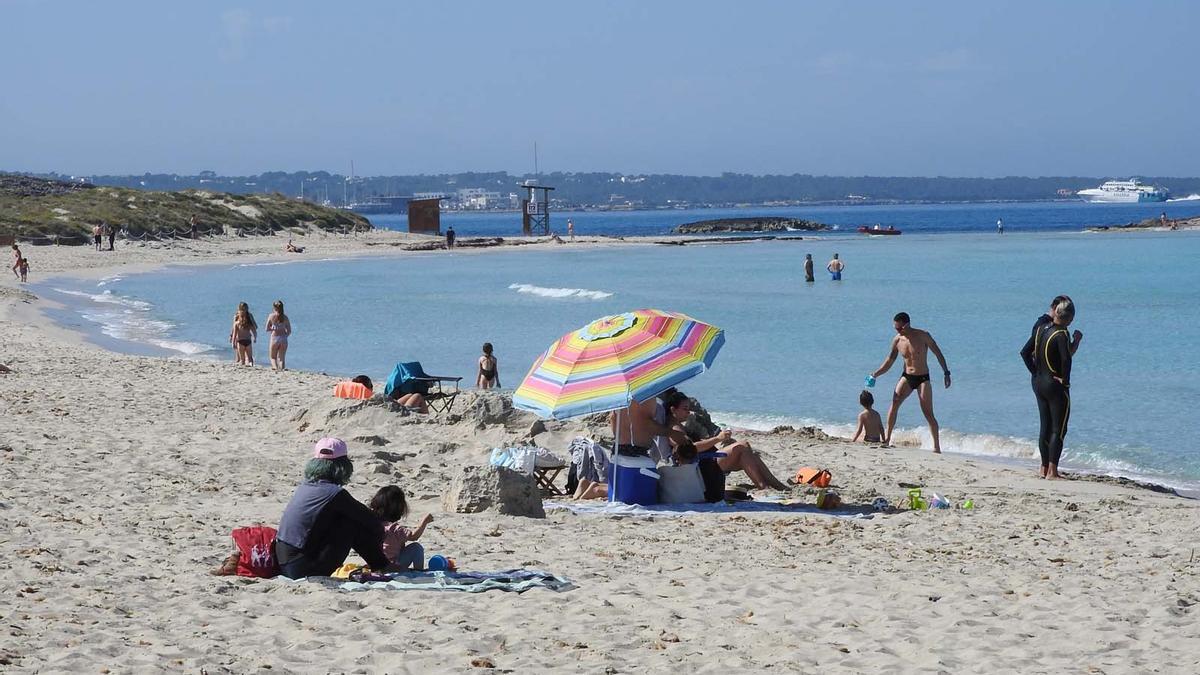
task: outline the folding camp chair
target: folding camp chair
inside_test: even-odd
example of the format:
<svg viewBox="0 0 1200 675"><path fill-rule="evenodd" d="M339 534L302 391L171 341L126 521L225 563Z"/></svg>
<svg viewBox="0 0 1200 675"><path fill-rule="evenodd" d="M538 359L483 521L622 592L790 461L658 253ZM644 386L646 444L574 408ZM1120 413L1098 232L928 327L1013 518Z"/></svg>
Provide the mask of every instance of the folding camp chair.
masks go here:
<svg viewBox="0 0 1200 675"><path fill-rule="evenodd" d="M569 494L556 486L554 482L557 476L568 465L561 465L550 467L535 467L533 474L538 487L543 495L552 497L559 496L564 496Z"/></svg>
<svg viewBox="0 0 1200 675"><path fill-rule="evenodd" d="M459 384L462 377L434 376L426 374L419 362L406 362L397 364L388 379L385 389L385 396L391 400L405 394L418 393L422 395L431 409L437 412L444 412L449 410L460 391Z"/></svg>

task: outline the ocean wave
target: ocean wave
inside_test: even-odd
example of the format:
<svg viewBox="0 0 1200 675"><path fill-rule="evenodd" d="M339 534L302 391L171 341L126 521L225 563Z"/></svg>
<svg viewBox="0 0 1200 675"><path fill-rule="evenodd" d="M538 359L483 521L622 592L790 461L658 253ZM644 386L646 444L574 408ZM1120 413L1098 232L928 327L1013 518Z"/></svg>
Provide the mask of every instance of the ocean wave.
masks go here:
<svg viewBox="0 0 1200 675"><path fill-rule="evenodd" d="M153 317L151 313L153 307L150 303L118 295L106 290L101 293L90 293L71 289L53 288L57 292L69 296L81 298L89 301L77 310L81 318L98 325L101 334L118 340L149 345L188 356L200 356L214 352L220 348L206 344L172 339L172 333L176 327L173 323ZM120 280L113 278L108 281Z"/></svg>
<svg viewBox="0 0 1200 675"><path fill-rule="evenodd" d="M1168 203L1173 202L1198 201L1200 201L1200 194L1192 194L1185 197L1175 198L1166 200Z"/></svg>
<svg viewBox="0 0 1200 675"><path fill-rule="evenodd" d="M1066 448L1063 457L1063 467L1087 474L1124 477L1167 486L1188 494L1200 494L1200 482L1185 480L1113 456L1112 449L1085 447ZM941 445L944 452L1032 463L1038 460L1037 440L1011 436L965 433L943 427L940 432ZM778 426L815 427L832 436L850 439L857 428L854 424L829 423L811 418L769 415L711 412L712 419L721 426L759 431L769 431ZM913 428L896 428L893 433L893 443L898 446L932 450L932 437L927 426Z"/></svg>
<svg viewBox="0 0 1200 675"><path fill-rule="evenodd" d="M69 289L53 288L54 291L67 295L85 298L93 302L107 304L114 304L141 310L149 310L152 306L146 302L121 296L113 293L109 290L106 290L101 293L91 293Z"/></svg>
<svg viewBox="0 0 1200 675"><path fill-rule="evenodd" d="M520 283L513 283L508 288L517 292L555 299L572 298L580 298L594 300L599 300L611 297L613 293L604 291L574 288L552 288Z"/></svg>

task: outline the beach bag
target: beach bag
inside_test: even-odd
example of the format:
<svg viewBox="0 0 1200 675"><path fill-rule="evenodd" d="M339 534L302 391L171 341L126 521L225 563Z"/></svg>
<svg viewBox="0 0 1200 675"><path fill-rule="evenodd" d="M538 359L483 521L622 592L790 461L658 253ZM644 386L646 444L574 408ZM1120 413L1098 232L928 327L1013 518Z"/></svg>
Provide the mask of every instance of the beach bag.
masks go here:
<svg viewBox="0 0 1200 675"><path fill-rule="evenodd" d="M659 483L659 502L669 504L692 503L701 503L706 501L704 483L697 464L693 463L678 466L662 465L658 466L657 470L660 476Z"/></svg>
<svg viewBox="0 0 1200 675"><path fill-rule="evenodd" d="M725 496L725 484L726 476L715 458L709 457L699 459L698 466L704 485L704 491L705 501L710 503L723 501Z"/></svg>
<svg viewBox="0 0 1200 675"><path fill-rule="evenodd" d="M232 536L239 552L236 574L241 576L268 578L280 575L280 570L274 552L273 544L276 536L276 528L258 525L233 529Z"/></svg>
<svg viewBox="0 0 1200 675"><path fill-rule="evenodd" d="M795 484L808 485L815 487L822 488L829 486L832 479L832 475L828 470L809 467L802 467L797 472L794 480Z"/></svg>
<svg viewBox="0 0 1200 675"><path fill-rule="evenodd" d="M334 390L334 396L339 398L352 399L360 399L364 400L372 398L373 394L373 390L360 383L349 381L344 381L336 384Z"/></svg>

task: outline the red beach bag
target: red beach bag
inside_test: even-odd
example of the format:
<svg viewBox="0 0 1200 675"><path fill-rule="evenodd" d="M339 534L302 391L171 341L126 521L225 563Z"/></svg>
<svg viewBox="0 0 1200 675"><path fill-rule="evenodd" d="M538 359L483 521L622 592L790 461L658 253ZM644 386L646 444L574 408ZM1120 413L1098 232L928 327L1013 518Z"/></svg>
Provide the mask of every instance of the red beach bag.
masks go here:
<svg viewBox="0 0 1200 675"><path fill-rule="evenodd" d="M238 528L232 531L232 536L240 555L238 561L236 575L243 576L268 578L280 575L280 570L274 554L273 545L276 535L276 528L261 525Z"/></svg>

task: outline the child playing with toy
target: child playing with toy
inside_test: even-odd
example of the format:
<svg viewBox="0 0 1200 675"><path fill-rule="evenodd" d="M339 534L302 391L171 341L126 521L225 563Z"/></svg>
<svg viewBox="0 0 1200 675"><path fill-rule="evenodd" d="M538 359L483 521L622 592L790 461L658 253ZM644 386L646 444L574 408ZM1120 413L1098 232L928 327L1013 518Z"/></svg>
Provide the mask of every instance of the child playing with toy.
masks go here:
<svg viewBox="0 0 1200 675"><path fill-rule="evenodd" d="M883 436L883 426L880 414L872 408L874 401L873 395L868 390L863 390L860 395L859 401L864 409L858 416L858 425L852 441L857 442L862 435L864 443L881 443Z"/></svg>
<svg viewBox="0 0 1200 675"><path fill-rule="evenodd" d="M427 525L433 521L432 514L426 514L415 530L409 530L398 522L408 514L408 508L403 491L397 486L387 486L380 489L370 501L369 507L384 523L384 538L382 544L383 552L391 562L387 571L401 571L411 569L419 571L425 570L424 549L417 541L423 534Z"/></svg>

